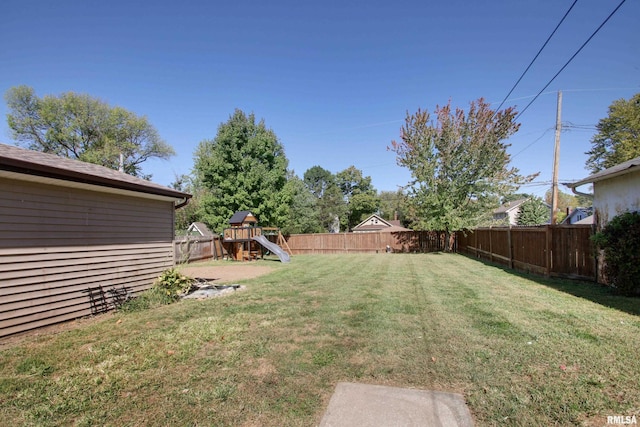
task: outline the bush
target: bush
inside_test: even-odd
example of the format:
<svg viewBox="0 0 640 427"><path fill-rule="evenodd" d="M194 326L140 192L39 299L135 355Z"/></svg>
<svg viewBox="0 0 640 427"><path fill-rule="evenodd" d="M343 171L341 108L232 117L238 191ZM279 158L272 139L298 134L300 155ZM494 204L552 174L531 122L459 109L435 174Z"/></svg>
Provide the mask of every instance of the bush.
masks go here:
<svg viewBox="0 0 640 427"><path fill-rule="evenodd" d="M601 231L595 234L594 240L600 249L604 251L604 274L610 285L623 295L640 295L640 212L627 212L613 218Z"/></svg>
<svg viewBox="0 0 640 427"><path fill-rule="evenodd" d="M117 310L127 312L135 312L173 303L183 295L190 291L195 281L193 279L179 273L176 269L172 268L164 271L156 280L151 288L143 292L122 304Z"/></svg>
<svg viewBox="0 0 640 427"><path fill-rule="evenodd" d="M183 275L174 268L171 268L163 272L154 283L153 288L151 288L159 291L173 301L177 300L180 296L189 292L194 282L193 279Z"/></svg>

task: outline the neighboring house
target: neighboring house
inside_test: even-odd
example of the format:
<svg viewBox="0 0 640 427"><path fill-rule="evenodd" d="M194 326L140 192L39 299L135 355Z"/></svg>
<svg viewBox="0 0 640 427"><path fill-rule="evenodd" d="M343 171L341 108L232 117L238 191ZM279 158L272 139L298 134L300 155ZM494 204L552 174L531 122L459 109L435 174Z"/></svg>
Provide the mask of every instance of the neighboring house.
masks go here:
<svg viewBox="0 0 640 427"><path fill-rule="evenodd" d="M593 184L593 203L595 222L599 229L603 227L616 216L628 211L640 211L640 157L633 159L610 168L603 170L575 183L567 184L576 194L584 194L576 189L587 184Z"/></svg>
<svg viewBox="0 0 640 427"><path fill-rule="evenodd" d="M578 207L573 209L562 222L562 224L593 224L593 207Z"/></svg>
<svg viewBox="0 0 640 427"><path fill-rule="evenodd" d="M594 215L590 215L572 224L579 225L591 225L595 224L595 219Z"/></svg>
<svg viewBox="0 0 640 427"><path fill-rule="evenodd" d="M517 225L517 218L520 211L520 206L528 199L520 199L514 201L508 202L493 211L493 220L504 223L510 225Z"/></svg>
<svg viewBox="0 0 640 427"><path fill-rule="evenodd" d="M494 221L502 223L506 225L518 225L518 217L522 205L530 199L520 199L515 201L507 202L492 212L492 217ZM545 224L549 223L551 215L551 206L544 202L542 203L548 208L549 212L548 219Z"/></svg>
<svg viewBox="0 0 640 427"><path fill-rule="evenodd" d="M7 145L0 144L0 297L0 337L108 310L126 296L149 288L162 271L174 265L174 211L188 202L190 195L100 166Z"/></svg>
<svg viewBox="0 0 640 427"><path fill-rule="evenodd" d="M376 232L387 232L410 231L409 229L402 227L399 220L386 220L382 218L376 214L373 214L357 225L351 231L355 233Z"/></svg>
<svg viewBox="0 0 640 427"><path fill-rule="evenodd" d="M205 237L210 237L214 236L214 233L209 229L207 225L201 222L194 222L188 227L187 231L187 235L199 235Z"/></svg>

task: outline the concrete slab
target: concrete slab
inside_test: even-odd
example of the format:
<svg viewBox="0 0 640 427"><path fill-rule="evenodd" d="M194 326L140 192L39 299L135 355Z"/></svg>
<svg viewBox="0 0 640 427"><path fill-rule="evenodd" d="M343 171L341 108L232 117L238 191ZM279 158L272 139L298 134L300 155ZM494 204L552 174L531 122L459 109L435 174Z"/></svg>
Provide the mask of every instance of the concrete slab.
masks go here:
<svg viewBox="0 0 640 427"><path fill-rule="evenodd" d="M338 383L320 424L320 427L408 427L412 426L455 427L472 427L474 422L462 396L457 394L434 391L409 389L374 385L350 383Z"/></svg>

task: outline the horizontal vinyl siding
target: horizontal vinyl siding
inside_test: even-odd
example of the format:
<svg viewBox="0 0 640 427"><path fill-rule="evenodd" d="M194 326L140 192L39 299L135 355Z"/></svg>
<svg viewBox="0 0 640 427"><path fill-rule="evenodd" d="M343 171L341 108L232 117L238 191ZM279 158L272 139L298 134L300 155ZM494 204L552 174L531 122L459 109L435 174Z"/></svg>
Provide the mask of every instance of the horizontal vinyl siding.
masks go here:
<svg viewBox="0 0 640 427"><path fill-rule="evenodd" d="M122 288L133 294L149 288L162 271L173 266L173 202L60 187L0 178L0 337L6 336L100 312L113 307L113 296L107 291ZM92 305L89 289L103 288L106 306Z"/></svg>
<svg viewBox="0 0 640 427"><path fill-rule="evenodd" d="M124 288L132 294L149 288L162 271L173 266L173 244L165 243L119 246L115 245L48 248L45 252L41 253L31 248L25 250L13 249L0 249L0 337L58 322L92 314L92 305L88 290L100 286L106 291ZM47 261L41 261L41 257Z"/></svg>
<svg viewBox="0 0 640 427"><path fill-rule="evenodd" d="M0 248L23 247L44 247L65 245L106 244L163 241L171 241L173 237L173 206L171 202L69 188L5 179L0 179Z"/></svg>

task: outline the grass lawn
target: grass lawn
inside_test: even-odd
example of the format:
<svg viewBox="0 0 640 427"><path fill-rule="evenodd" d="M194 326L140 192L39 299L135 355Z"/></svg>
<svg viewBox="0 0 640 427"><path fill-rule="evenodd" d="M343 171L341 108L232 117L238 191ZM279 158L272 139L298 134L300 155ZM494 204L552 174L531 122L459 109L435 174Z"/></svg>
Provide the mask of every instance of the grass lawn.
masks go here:
<svg viewBox="0 0 640 427"><path fill-rule="evenodd" d="M259 260L274 267L273 273L242 282L248 289L228 296L202 301L189 300L144 311L105 315L101 320L61 333L32 336L0 350L0 425L98 425L317 426L337 382L346 381L455 392L464 395L477 425L606 425L606 415L640 415L640 300L612 296L598 285L518 275L456 254L374 254L370 255L297 256L288 264Z"/></svg>

